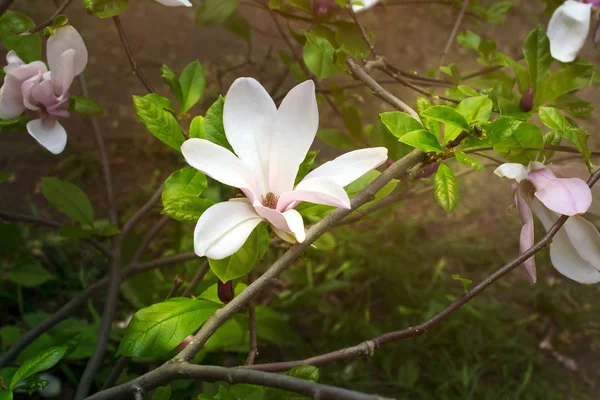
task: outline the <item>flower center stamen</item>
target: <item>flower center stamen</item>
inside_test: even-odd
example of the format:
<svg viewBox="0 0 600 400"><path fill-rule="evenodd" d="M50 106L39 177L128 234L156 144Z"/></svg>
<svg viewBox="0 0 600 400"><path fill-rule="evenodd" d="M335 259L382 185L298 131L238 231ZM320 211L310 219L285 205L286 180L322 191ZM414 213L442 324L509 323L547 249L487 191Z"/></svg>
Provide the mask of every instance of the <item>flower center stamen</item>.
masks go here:
<svg viewBox="0 0 600 400"><path fill-rule="evenodd" d="M274 195L271 191L265 196L261 196L261 201L262 205L269 208L274 209L276 208L279 197L279 196Z"/></svg>

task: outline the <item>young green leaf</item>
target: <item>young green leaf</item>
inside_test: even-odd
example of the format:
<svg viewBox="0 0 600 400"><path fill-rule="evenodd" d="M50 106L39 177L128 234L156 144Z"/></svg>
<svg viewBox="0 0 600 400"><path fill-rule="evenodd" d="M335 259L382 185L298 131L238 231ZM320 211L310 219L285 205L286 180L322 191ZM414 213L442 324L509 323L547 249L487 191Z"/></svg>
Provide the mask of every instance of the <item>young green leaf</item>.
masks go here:
<svg viewBox="0 0 600 400"><path fill-rule="evenodd" d="M12 174L8 172L0 171L0 183L6 182L11 180L13 177L13 175Z"/></svg>
<svg viewBox="0 0 600 400"><path fill-rule="evenodd" d="M418 148L426 152L436 152L434 153L442 152L443 150L439 143L437 138L430 132L422 129L414 131L405 134L399 138L399 141L413 147Z"/></svg>
<svg viewBox="0 0 600 400"><path fill-rule="evenodd" d="M117 350L117 354L135 357L141 357L158 356L172 350L178 345L190 334L199 328L218 308L217 304L203 300L195 300L188 298L174 298L164 302L155 304L136 312L125 330L125 334Z"/></svg>
<svg viewBox="0 0 600 400"><path fill-rule="evenodd" d="M192 119L192 120L190 124L189 132L190 138L198 138L205 139L206 137L205 133L204 128L205 121L203 116L197 116Z"/></svg>
<svg viewBox="0 0 600 400"><path fill-rule="evenodd" d="M168 385L164 387L163 386L159 387L154 391L154 396L153 394L152 400L171 400L172 390L170 385Z"/></svg>
<svg viewBox="0 0 600 400"><path fill-rule="evenodd" d="M473 281L465 278L459 277L461 276L457 274L453 274L452 277L455 280L460 281L463 287L465 293L469 290L469 286L471 285Z"/></svg>
<svg viewBox="0 0 600 400"><path fill-rule="evenodd" d="M152 94L144 96L133 96L134 107L137 116L147 129L157 138L175 150L180 151L180 148L184 141L184 137L180 127L175 117L171 112L167 111L169 107L166 107L170 102L165 98Z"/></svg>
<svg viewBox="0 0 600 400"><path fill-rule="evenodd" d="M494 149L510 161L526 164L530 161L536 160L540 150L543 150L544 143L542 131L538 126L525 122L520 124L513 134L495 145Z"/></svg>
<svg viewBox="0 0 600 400"><path fill-rule="evenodd" d="M539 85L538 91L535 95L534 102L536 106L540 106L550 102L571 91L589 86L591 83L594 68L591 64L573 63L544 79Z"/></svg>
<svg viewBox="0 0 600 400"><path fill-rule="evenodd" d="M589 132L583 129L574 127L568 127L560 131L577 149L583 157L591 173L592 170L592 165L590 160L591 152L588 146L587 142L590 136Z"/></svg>
<svg viewBox="0 0 600 400"><path fill-rule="evenodd" d="M66 354L68 347L64 346L58 346L56 347L51 347L37 355L26 360L13 376L10 382L10 390L13 390L19 382L38 372L44 371L49 369L59 362L62 357Z"/></svg>
<svg viewBox="0 0 600 400"><path fill-rule="evenodd" d="M204 91L206 84L206 80L203 68L198 61L193 61L185 67L180 76L179 80L181 87L182 93L181 108L180 112L185 113L199 101Z"/></svg>
<svg viewBox="0 0 600 400"><path fill-rule="evenodd" d="M69 98L70 106L71 109L82 114L90 116L100 116L104 114L103 108L97 103L93 100L87 97L81 96L75 96L71 95Z"/></svg>
<svg viewBox="0 0 600 400"><path fill-rule="evenodd" d="M381 113L380 116L382 122L389 130L396 137L400 138L407 133L423 129L423 126L415 118L405 113L396 111L394 112L389 112Z"/></svg>
<svg viewBox="0 0 600 400"><path fill-rule="evenodd" d="M183 103L183 98L181 85L178 78L175 74L168 66L163 64L161 68L161 77L169 86L173 94L180 105Z"/></svg>
<svg viewBox="0 0 600 400"><path fill-rule="evenodd" d="M463 143L462 149L474 147L482 147L493 146L512 135L520 125L522 121L509 117L502 116L485 126L483 135L481 138L471 137L467 138Z"/></svg>
<svg viewBox="0 0 600 400"><path fill-rule="evenodd" d="M210 26L222 24L238 7L240 0L204 0L196 12L196 16L195 20L198 25L206 26Z"/></svg>
<svg viewBox="0 0 600 400"><path fill-rule="evenodd" d="M468 124L479 123L479 124L488 122L492 111L493 103L491 99L487 96L478 96L474 97L470 97L463 100L456 106L456 111L464 117Z"/></svg>
<svg viewBox="0 0 600 400"><path fill-rule="evenodd" d="M434 191L435 197L439 205L445 210L449 212L453 210L457 206L459 198L458 184L455 175L448 166L443 163L440 163L434 179Z"/></svg>
<svg viewBox="0 0 600 400"><path fill-rule="evenodd" d="M222 24L224 28L246 40L247 41L251 40L252 29L250 24L238 10L235 10Z"/></svg>
<svg viewBox="0 0 600 400"><path fill-rule="evenodd" d="M92 13L102 18L111 18L120 14L127 9L129 4L129 0L84 0L84 6Z"/></svg>
<svg viewBox="0 0 600 400"><path fill-rule="evenodd" d="M322 129L317 132L317 137L322 140L326 143L340 150L354 150L356 147L354 143L349 136L340 130L336 129L329 128L327 129Z"/></svg>
<svg viewBox="0 0 600 400"><path fill-rule="evenodd" d="M160 214L167 215L176 220L182 222L197 222L200 217L208 208L214 204L213 201L196 197L182 197L172 199L166 202L162 212Z"/></svg>
<svg viewBox="0 0 600 400"><path fill-rule="evenodd" d="M461 129L465 130L469 130L469 125L464 116L460 114L454 109L450 107L446 106L433 106L422 112L423 116L443 123L447 125L454 126Z"/></svg>
<svg viewBox="0 0 600 400"><path fill-rule="evenodd" d="M197 197L207 188L207 179L205 175L191 167L186 167L173 173L165 182L163 187L162 198L163 205L166 205L170 200L186 197Z"/></svg>
<svg viewBox="0 0 600 400"><path fill-rule="evenodd" d="M35 259L23 259L19 258L14 264L12 268L6 271L6 279L16 284L31 288L39 286L51 280L55 279L57 278L45 268Z"/></svg>
<svg viewBox="0 0 600 400"><path fill-rule="evenodd" d="M458 43L465 48L470 49L477 51L481 43L481 37L477 34L471 31L467 30L459 33L456 38Z"/></svg>
<svg viewBox="0 0 600 400"><path fill-rule="evenodd" d="M456 160L463 164L473 167L475 170L480 171L484 169L484 166L477 160L473 158L468 156L468 155L461 151L455 151L454 153Z"/></svg>
<svg viewBox="0 0 600 400"><path fill-rule="evenodd" d="M558 130L563 130L572 127L568 121L556 108L550 107L539 107L539 113L540 119L542 123L551 129Z"/></svg>
<svg viewBox="0 0 600 400"><path fill-rule="evenodd" d="M206 136L206 139L231 151L233 150L226 137L223 122L223 116L224 98L220 96L207 111L204 121L204 132Z"/></svg>
<svg viewBox="0 0 600 400"><path fill-rule="evenodd" d="M314 163L316 157L319 152L320 151L309 151L306 156L305 158L300 165L299 168L295 181L297 183L303 179L309 172L311 170Z"/></svg>
<svg viewBox="0 0 600 400"><path fill-rule="evenodd" d="M39 33L22 36L18 34L36 26L32 19L21 13L8 10L0 17L0 38L7 51L13 50L26 64L41 59L41 39Z"/></svg>
<svg viewBox="0 0 600 400"><path fill-rule="evenodd" d="M550 53L550 42L545 32L538 25L535 29L531 31L525 40L523 49L523 53L529 69L530 81L535 94L538 89L540 84L544 79L548 73L551 64L553 59Z"/></svg>
<svg viewBox="0 0 600 400"><path fill-rule="evenodd" d="M84 225L93 226L94 221L93 210L90 200L84 192L75 185L54 177L42 178L42 193L45 199L60 212L77 221Z"/></svg>
<svg viewBox="0 0 600 400"><path fill-rule="evenodd" d="M303 54L303 60L310 71L320 80L333 76L341 70L335 63L335 50L333 46L327 38L311 33L306 33L307 41L304 47Z"/></svg>

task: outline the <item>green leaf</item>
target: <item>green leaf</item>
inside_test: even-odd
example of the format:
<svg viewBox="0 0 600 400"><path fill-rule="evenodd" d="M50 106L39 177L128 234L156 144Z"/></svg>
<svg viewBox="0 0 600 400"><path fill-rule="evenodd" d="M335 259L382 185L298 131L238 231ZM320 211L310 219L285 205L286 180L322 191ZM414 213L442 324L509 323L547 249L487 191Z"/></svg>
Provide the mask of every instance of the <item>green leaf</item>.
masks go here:
<svg viewBox="0 0 600 400"><path fill-rule="evenodd" d="M19 225L15 224L5 223L0 223L0 256L5 257L13 255L23 248L25 245Z"/></svg>
<svg viewBox="0 0 600 400"><path fill-rule="evenodd" d="M447 125L454 126L461 129L465 130L469 130L469 125L464 116L460 114L454 109L450 107L446 106L432 106L422 112L422 115L426 117L443 123Z"/></svg>
<svg viewBox="0 0 600 400"><path fill-rule="evenodd" d="M540 119L542 123L551 129L558 130L563 130L567 128L571 127L571 125L568 121L556 108L550 107L539 107L539 113Z"/></svg>
<svg viewBox="0 0 600 400"><path fill-rule="evenodd" d="M470 49L477 51L481 43L481 39L479 35L471 31L467 30L459 33L456 38L458 43L465 48Z"/></svg>
<svg viewBox="0 0 600 400"><path fill-rule="evenodd" d="M420 122L411 116L407 114L402 112L395 111L393 112L389 112L381 113L380 116L382 122L389 130L393 135L399 138L406 134L410 132L421 130L424 129Z"/></svg>
<svg viewBox="0 0 600 400"><path fill-rule="evenodd" d="M261 223L256 227L242 247L235 253L231 256L221 260L208 259L211 269L222 282L226 282L243 276L252 270L263 257L269 246L269 236L267 232L265 224Z"/></svg>
<svg viewBox="0 0 600 400"><path fill-rule="evenodd" d="M317 137L322 140L326 143L340 150L354 150L356 147L353 141L345 134L341 130L330 128L326 129L322 129L317 132Z"/></svg>
<svg viewBox="0 0 600 400"><path fill-rule="evenodd" d="M548 73L551 64L553 59L550 53L550 42L545 32L538 26L533 30L532 30L525 40L523 49L523 53L529 69L530 81L535 94L540 85Z"/></svg>
<svg viewBox="0 0 600 400"><path fill-rule="evenodd" d="M70 105L70 109L82 114L90 116L100 116L104 114L104 111L102 107L92 99L82 96L75 96L71 95L69 99Z"/></svg>
<svg viewBox="0 0 600 400"><path fill-rule="evenodd" d="M436 200L443 209L449 212L453 210L457 206L459 198L458 184L455 175L448 166L441 162L435 176L434 183L435 190L434 192Z"/></svg>
<svg viewBox="0 0 600 400"><path fill-rule="evenodd" d="M251 27L249 23L242 15L237 9L223 22L223 27L224 27L231 32L239 36L247 41L251 41Z"/></svg>
<svg viewBox="0 0 600 400"><path fill-rule="evenodd" d="M320 80L336 75L341 69L335 64L335 50L332 44L325 37L306 32L307 41L303 51L303 58L304 62L310 71Z"/></svg>
<svg viewBox="0 0 600 400"><path fill-rule="evenodd" d="M479 147L484 147L493 146L511 136L515 132L522 122L522 121L509 117L501 116L485 127L483 136L480 139L472 136L466 139L463 143L462 148Z"/></svg>
<svg viewBox="0 0 600 400"><path fill-rule="evenodd" d="M214 205L213 201L196 197L183 197L170 200L164 204L164 208L161 214L166 215L180 222L197 222L200 217L210 206Z"/></svg>
<svg viewBox="0 0 600 400"><path fill-rule="evenodd" d="M224 98L220 96L207 111L204 121L204 132L206 136L206 139L227 149L233 151L226 137L223 122L223 116Z"/></svg>
<svg viewBox="0 0 600 400"><path fill-rule="evenodd" d="M69 348L65 346L58 346L56 347L52 347L35 356L28 359L23 363L12 378L10 384L10 388L12 391L19 382L36 373L47 370L51 368L60 361Z"/></svg>
<svg viewBox="0 0 600 400"><path fill-rule="evenodd" d="M203 300L195 300L188 298L174 298L164 302L158 303L136 312L125 330L125 334L117 350L117 354L135 357L159 356L174 349L190 334L197 330L218 308L217 304Z"/></svg>
<svg viewBox="0 0 600 400"><path fill-rule="evenodd" d="M170 400L171 398L172 390L170 385L169 385L165 387L158 387L155 391L152 400Z"/></svg>
<svg viewBox="0 0 600 400"><path fill-rule="evenodd" d="M313 366L299 366L291 369L283 374L289 376L314 382L318 381L320 377L320 372L318 368ZM296 393L292 393L277 389L267 388L265 391L265 400L298 400L305 399L305 397L297 394Z"/></svg>
<svg viewBox="0 0 600 400"><path fill-rule="evenodd" d="M359 110L355 107L347 103L342 107L342 115L343 121L345 126L354 138L360 139L363 135L363 131L361 119Z"/></svg>
<svg viewBox="0 0 600 400"><path fill-rule="evenodd" d="M164 107L168 104L168 99L152 94L144 96L133 96L134 107L136 114L145 127L157 138L169 146L178 151L183 143L184 139L181 129L175 117L171 112L167 111L168 107Z"/></svg>
<svg viewBox="0 0 600 400"><path fill-rule="evenodd" d="M463 287L465 293L468 292L469 288L473 281L465 278L461 278L460 275L456 274L453 274L452 277L455 280L460 281Z"/></svg>
<svg viewBox="0 0 600 400"><path fill-rule="evenodd" d="M269 307L263 306L256 306L255 310L256 314L257 334L260 339L279 345L294 345L300 338L297 332L289 325L289 317Z"/></svg>
<svg viewBox="0 0 600 400"><path fill-rule="evenodd" d="M84 0L84 6L92 13L102 18L110 18L118 15L122 13L127 9L129 4L129 0Z"/></svg>
<svg viewBox="0 0 600 400"><path fill-rule="evenodd" d="M53 275L36 260L34 259L27 259L22 262L15 262L15 265L10 269L6 271L6 278L12 282L30 288L39 286L50 280L56 279L57 278Z"/></svg>
<svg viewBox="0 0 600 400"><path fill-rule="evenodd" d="M84 225L93 226L94 220L93 209L90 201L86 194L79 188L73 184L54 177L42 178L42 193L45 199L60 212L77 221Z"/></svg>
<svg viewBox="0 0 600 400"><path fill-rule="evenodd" d="M478 171L484 170L484 166L477 160L473 158L468 156L468 155L461 151L455 151L454 154L456 159L461 163L472 167Z"/></svg>
<svg viewBox="0 0 600 400"><path fill-rule="evenodd" d="M370 50L363 37L360 29L356 24L344 21L335 22L337 28L335 34L336 41L339 43L341 50L346 52L355 57L361 58L368 54Z"/></svg>
<svg viewBox="0 0 600 400"><path fill-rule="evenodd" d="M0 339L2 343L1 349L4 351L18 341L21 335L21 330L19 327L12 325L5 325L0 328ZM0 376L4 376L1 373Z"/></svg>
<svg viewBox="0 0 600 400"><path fill-rule="evenodd" d="M494 145L494 149L510 161L526 164L530 161L536 160L540 150L543 150L544 143L543 139L543 135L540 128L535 125L529 123L523 122L518 127L511 136Z"/></svg>
<svg viewBox="0 0 600 400"><path fill-rule="evenodd" d="M594 110L594 106L592 103L583 100L574 95L570 94L566 94L555 100L551 105L564 111L573 117L585 119L590 119L592 115L592 111Z"/></svg>
<svg viewBox="0 0 600 400"><path fill-rule="evenodd" d="M264 394L265 390L263 387L254 385L246 384L237 384L229 387L229 392L233 399L234 400L264 400Z"/></svg>
<svg viewBox="0 0 600 400"><path fill-rule="evenodd" d="M0 183L5 183L3 182L10 181L13 177L13 175L11 173L7 172L0 171Z"/></svg>
<svg viewBox="0 0 600 400"><path fill-rule="evenodd" d="M181 106L183 102L182 88L179 80L175 74L168 66L163 64L161 68L161 77L169 86L173 94Z"/></svg>
<svg viewBox="0 0 600 400"><path fill-rule="evenodd" d="M583 157L591 173L593 169L590 159L591 155L591 152L588 146L587 142L590 136L589 132L583 129L574 127L568 127L560 131L577 149Z"/></svg>
<svg viewBox="0 0 600 400"><path fill-rule="evenodd" d="M197 116L192 119L192 120L190 124L189 132L190 138L198 138L205 139L206 135L205 134L205 121L203 116Z"/></svg>
<svg viewBox="0 0 600 400"><path fill-rule="evenodd" d="M206 176L192 167L186 167L173 173L165 182L163 187L162 198L163 205L174 199L185 197L198 197L206 188L208 184Z"/></svg>
<svg viewBox="0 0 600 400"><path fill-rule="evenodd" d="M540 82L538 91L535 95L534 102L536 107L550 102L571 91L590 86L594 68L591 64L581 64L575 63L568 66L549 76Z"/></svg>
<svg viewBox="0 0 600 400"><path fill-rule="evenodd" d="M457 105L456 110L459 113L464 117L469 124L477 123L479 124L487 122L489 119L492 111L493 103L491 99L487 96L478 96L474 97L470 97L463 100Z"/></svg>
<svg viewBox="0 0 600 400"><path fill-rule="evenodd" d="M203 26L210 26L222 24L237 8L239 4L239 0L204 0L196 12L196 23Z"/></svg>
<svg viewBox="0 0 600 400"><path fill-rule="evenodd" d="M26 129L26 124L32 119L24 114L15 118L5 119L0 119L0 132L24 132Z"/></svg>
<svg viewBox="0 0 600 400"><path fill-rule="evenodd" d="M430 132L422 129L414 131L405 134L399 138L399 141L413 147L418 148L426 152L442 152L443 150L439 143L437 138Z"/></svg>
<svg viewBox="0 0 600 400"><path fill-rule="evenodd" d="M306 156L305 158L300 165L299 168L295 181L297 183L300 181L308 174L312 167L314 163L316 157L319 152L320 151L309 151Z"/></svg>
<svg viewBox="0 0 600 400"><path fill-rule="evenodd" d="M182 92L181 113L185 113L199 101L204 91L206 84L206 80L203 68L198 61L193 61L184 68L179 78Z"/></svg>
<svg viewBox="0 0 600 400"><path fill-rule="evenodd" d="M41 47L41 39L39 33L22 36L18 34L37 26L29 17L21 13L8 10L0 17L0 38L7 51L13 50L26 64L41 59L42 52Z"/></svg>

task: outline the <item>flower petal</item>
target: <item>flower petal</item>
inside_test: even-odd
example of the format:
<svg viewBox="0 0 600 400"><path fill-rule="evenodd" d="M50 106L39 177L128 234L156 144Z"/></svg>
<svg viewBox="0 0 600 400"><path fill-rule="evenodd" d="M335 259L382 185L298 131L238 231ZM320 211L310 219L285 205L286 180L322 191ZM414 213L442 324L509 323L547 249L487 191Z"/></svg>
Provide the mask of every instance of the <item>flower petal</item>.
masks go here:
<svg viewBox="0 0 600 400"><path fill-rule="evenodd" d="M581 283L595 283L600 282L600 272L597 265L592 265L582 257L582 253L589 257L596 251L581 247L573 241L571 237L580 237L588 232L576 233L581 223L576 221L574 225L569 227L570 234L567 233L567 224L555 235L550 246L550 255L551 261L556 270L568 278ZM558 215L554 213L547 208L539 201L535 199L528 203L532 211L541 221L547 232L558 218ZM582 219L582 217L571 217L567 222L576 219Z"/></svg>
<svg viewBox="0 0 600 400"><path fill-rule="evenodd" d="M51 71L55 71L58 67L60 58L65 51L71 49L75 50L75 76L80 74L86 67L88 60L88 54L86 46L81 36L73 26L68 25L59 28L54 31L54 35L48 39L46 48L48 64Z"/></svg>
<svg viewBox="0 0 600 400"><path fill-rule="evenodd" d="M580 162L574 162L564 165L558 165L554 164L547 167L558 177L561 178L571 178L575 177L586 181L590 178L590 173L586 165ZM587 212L600 216L600 185L596 184L591 188L592 196L592 203ZM596 166L593 166L593 171L597 171L600 167Z"/></svg>
<svg viewBox="0 0 600 400"><path fill-rule="evenodd" d="M23 102L23 98L21 88L22 83L10 75L6 75L4 84L0 90L0 118L5 119L15 118L23 113L25 109Z"/></svg>
<svg viewBox="0 0 600 400"><path fill-rule="evenodd" d="M232 186L243 190L247 197L252 201L261 194L256 191L256 185L253 176L249 173L248 168L241 160L228 150L209 141L203 139L193 138L185 141L181 147L182 153L188 164L205 174L226 185Z"/></svg>
<svg viewBox="0 0 600 400"><path fill-rule="evenodd" d="M330 179L340 186L344 187L353 182L368 172L378 167L386 161L388 150L382 146L375 148L369 148L352 151L344 154L331 161L325 163L309 173L302 181L307 181L314 178L326 178Z"/></svg>
<svg viewBox="0 0 600 400"><path fill-rule="evenodd" d="M40 119L29 121L26 127L30 135L49 151L54 154L60 154L65 148L67 141L67 133L60 123L56 121L43 121Z"/></svg>
<svg viewBox="0 0 600 400"><path fill-rule="evenodd" d="M549 22L547 32L550 43L550 50L552 57L562 62L571 62L576 58L577 54L583 46L587 37L589 31L592 5L572 0L568 0L555 10Z"/></svg>
<svg viewBox="0 0 600 400"><path fill-rule="evenodd" d="M521 164L515 163L504 163L498 167L494 170L494 174L500 177L505 178L516 180L517 182L521 182L523 180L527 178L528 172L527 168Z"/></svg>
<svg viewBox="0 0 600 400"><path fill-rule="evenodd" d="M56 98L53 91L52 83L49 81L42 81L32 87L31 96L36 104L38 103L44 106L52 106L56 102Z"/></svg>
<svg viewBox="0 0 600 400"><path fill-rule="evenodd" d="M72 83L75 76L75 49L68 49L60 57L56 69L51 71L51 81L54 89L54 93L58 96L66 95Z"/></svg>
<svg viewBox="0 0 600 400"><path fill-rule="evenodd" d="M275 127L270 150L269 175L269 190L275 194L279 194L292 190L299 167L314 140L318 128L319 118L313 81L309 80L294 87L283 100L277 112Z"/></svg>
<svg viewBox="0 0 600 400"><path fill-rule="evenodd" d="M295 210L289 210L282 213L278 210L269 208L264 206L258 202L254 202L255 211L262 217L272 224L274 228L292 235L294 236L297 242L304 242L306 235L304 228L304 224L301 215Z"/></svg>
<svg viewBox="0 0 600 400"><path fill-rule="evenodd" d="M354 12L361 12L373 7L381 0L359 0L364 4L362 5L353 5L352 8Z"/></svg>
<svg viewBox="0 0 600 400"><path fill-rule="evenodd" d="M183 6L190 7L192 6L192 3L188 0L155 0L159 3L166 6L171 7Z"/></svg>
<svg viewBox="0 0 600 400"><path fill-rule="evenodd" d="M238 78L230 87L225 99L223 114L223 119L226 136L237 156L251 168L255 176L261 193L265 194L270 190L267 190L270 150L277 110L275 104L268 93L259 82L252 78Z"/></svg>
<svg viewBox="0 0 600 400"><path fill-rule="evenodd" d="M520 253L524 252L534 245L534 222L531 210L517 189L515 193L515 202L523 225L520 234ZM522 265L526 272L526 275L532 284L536 283L536 271L535 256L532 256L523 263Z"/></svg>
<svg viewBox="0 0 600 400"><path fill-rule="evenodd" d="M196 254L201 257L205 256L217 260L225 258L233 254L240 249L254 229L262 220L249 203L237 202L224 202L215 204L206 210L199 219L194 232L194 249Z"/></svg>
<svg viewBox="0 0 600 400"><path fill-rule="evenodd" d="M545 168L530 172L527 179L533 184L536 190L535 195L543 204L551 210L558 213L571 216L585 213L591 205L592 199L591 191L586 182L578 178L557 178L549 169Z"/></svg>
<svg viewBox="0 0 600 400"><path fill-rule="evenodd" d="M316 204L328 205L347 209L351 208L349 197L342 187L338 185L335 181L325 178L313 178L299 183L293 191L285 192L280 195L277 206L278 210L282 211L286 210L292 206L297 202L304 201L310 202Z"/></svg>

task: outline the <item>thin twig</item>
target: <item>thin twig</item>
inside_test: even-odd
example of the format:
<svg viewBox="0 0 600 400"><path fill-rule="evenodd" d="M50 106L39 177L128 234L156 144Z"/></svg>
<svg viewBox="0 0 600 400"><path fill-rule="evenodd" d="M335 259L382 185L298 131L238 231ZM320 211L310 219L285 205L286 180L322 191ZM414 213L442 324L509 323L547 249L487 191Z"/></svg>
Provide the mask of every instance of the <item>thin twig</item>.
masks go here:
<svg viewBox="0 0 600 400"><path fill-rule="evenodd" d="M149 246L152 241L158 234L166 224L170 221L170 217L165 215L160 218L144 237L133 258L131 262L133 264L137 263L141 258L146 250Z"/></svg>
<svg viewBox="0 0 600 400"><path fill-rule="evenodd" d="M30 29L19 34L22 35L28 35L36 33L41 31L45 28L51 25L55 18L63 13L66 9L72 2L74 0L67 0L59 6L52 16L47 19L43 22Z"/></svg>
<svg viewBox="0 0 600 400"><path fill-rule="evenodd" d="M372 41L369 37L367 32L363 25L359 21L356 14L353 10L351 5L351 1L349 1L349 8L348 6L349 13L354 22L358 27L364 42L366 43L369 48L370 53L375 60L378 56L375 50L375 47Z"/></svg>
<svg viewBox="0 0 600 400"><path fill-rule="evenodd" d="M444 65L447 56L452 45L453 44L463 19L466 11L469 4L469 0L464 0L461 8L454 25L446 44L439 63L440 67ZM438 67L437 75L439 76L440 71Z"/></svg>
<svg viewBox="0 0 600 400"><path fill-rule="evenodd" d="M8 9L12 4L14 0L1 0L0 3L0 16L2 16Z"/></svg>
<svg viewBox="0 0 600 400"><path fill-rule="evenodd" d="M113 20L118 32L120 39L129 61L133 71L138 77L149 93L155 93L154 89L147 79L146 79L141 70L138 66L131 49L129 43L122 26L119 16L114 16Z"/></svg>
<svg viewBox="0 0 600 400"><path fill-rule="evenodd" d="M252 299L249 303L248 307L249 317L249 335L250 349L246 361L245 365L252 365L259 353L258 350L257 338L256 315L254 300ZM251 285L254 280L254 276L255 270L252 270L248 276L248 285Z"/></svg>
<svg viewBox="0 0 600 400"><path fill-rule="evenodd" d="M183 292L182 297L187 297L193 295L193 294L198 286L203 280L209 269L209 265L206 259L198 270L196 274Z"/></svg>

